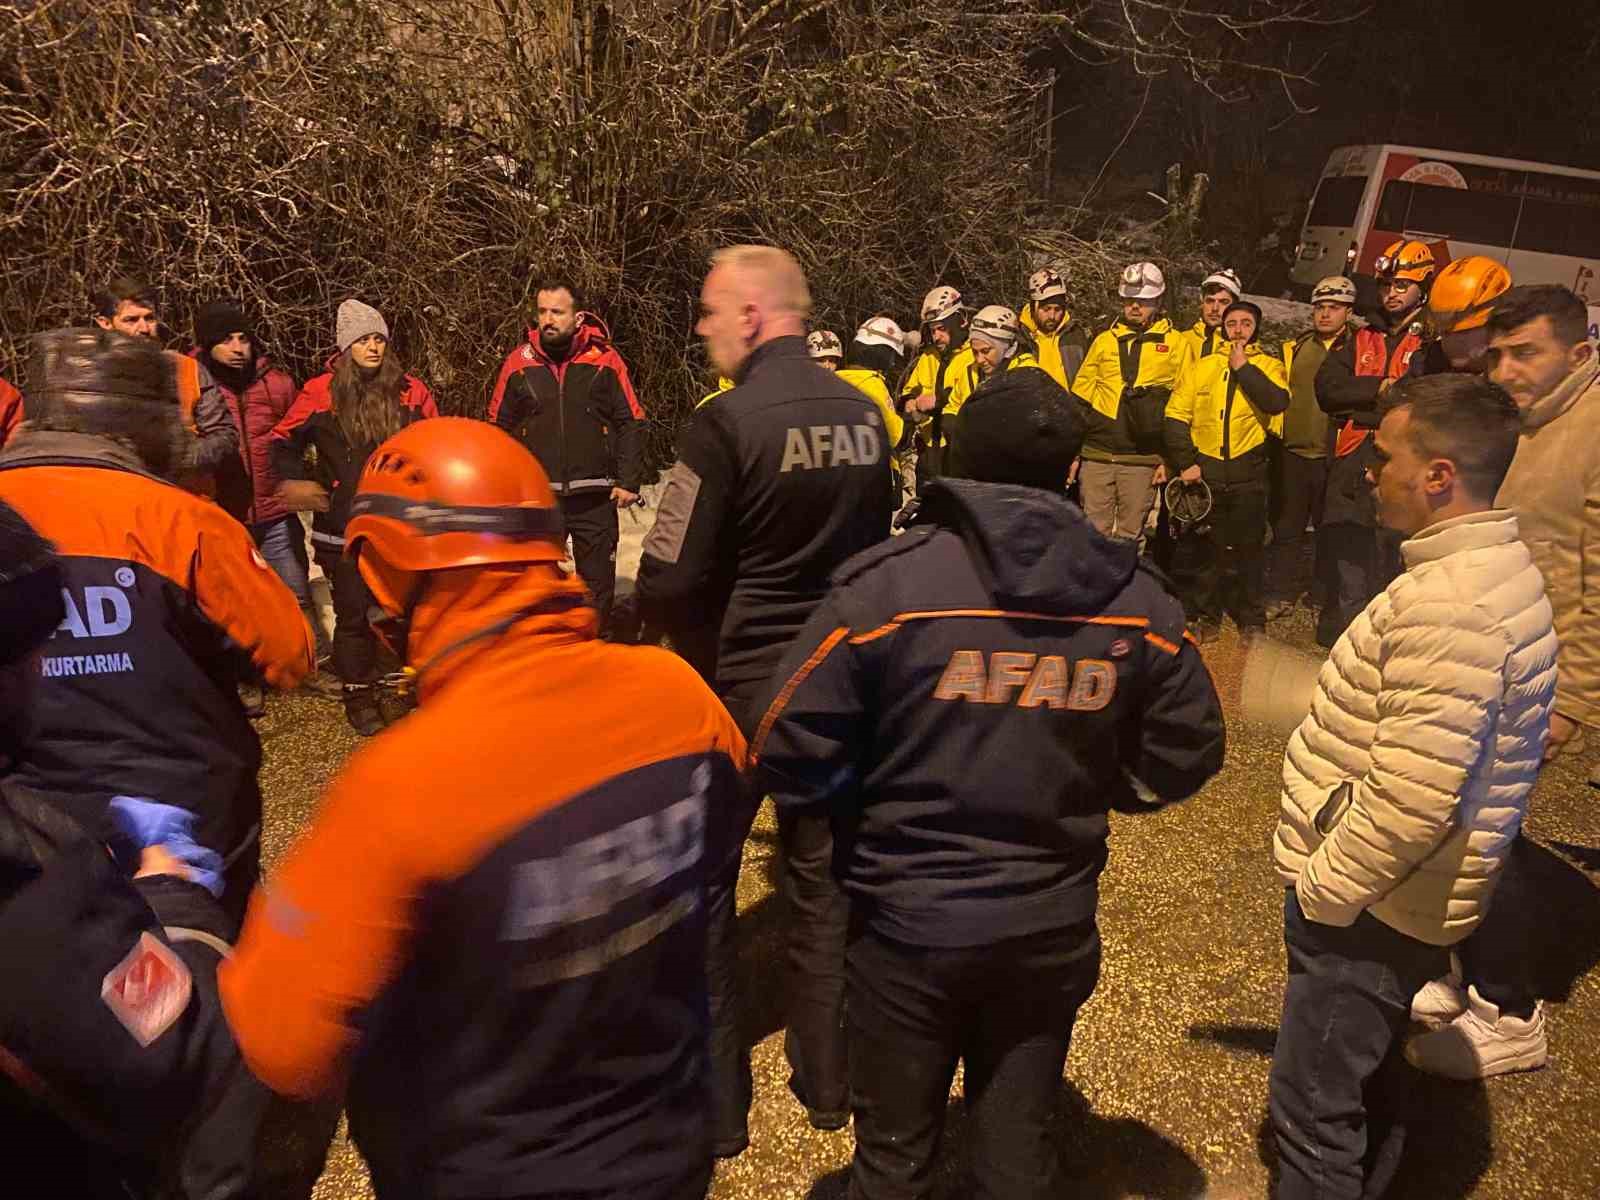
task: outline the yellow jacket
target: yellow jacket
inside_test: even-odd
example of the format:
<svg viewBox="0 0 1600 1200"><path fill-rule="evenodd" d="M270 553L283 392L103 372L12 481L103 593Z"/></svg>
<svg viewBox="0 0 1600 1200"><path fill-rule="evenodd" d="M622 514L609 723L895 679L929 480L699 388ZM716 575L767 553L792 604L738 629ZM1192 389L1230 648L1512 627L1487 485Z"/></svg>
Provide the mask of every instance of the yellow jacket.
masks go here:
<svg viewBox="0 0 1600 1200"><path fill-rule="evenodd" d="M951 416L957 413L970 395L974 384L973 356L970 344L964 342L945 362L939 349L931 347L920 354L901 392L901 401L926 392L932 393L941 401L940 410L944 416ZM925 418L919 422L919 431L931 424L931 419ZM938 439L940 446L946 442L941 423L941 431Z"/></svg>
<svg viewBox="0 0 1600 1200"><path fill-rule="evenodd" d="M904 417L897 411L889 392L888 386L881 373L867 368L843 367L837 370L838 377L861 391L874 401L883 419L887 438L887 444L891 449L898 446L904 430Z"/></svg>
<svg viewBox="0 0 1600 1200"><path fill-rule="evenodd" d="M1073 326L1070 312L1066 312L1056 333L1049 335L1039 333L1030 301L1020 309L1019 324L1033 336L1038 346L1038 365L1062 387L1070 390L1086 350L1085 340L1080 330Z"/></svg>
<svg viewBox="0 0 1600 1200"><path fill-rule="evenodd" d="M1281 434L1284 411L1288 408L1287 374L1281 357L1264 353L1257 342L1245 347L1246 364L1236 372L1231 369L1229 351L1208 353L1189 364L1173 393L1166 409L1168 456L1180 470L1196 464L1200 455L1213 460L1235 461L1264 445L1268 433Z"/></svg>
<svg viewBox="0 0 1600 1200"><path fill-rule="evenodd" d="M1205 357L1220 352L1226 358L1228 351L1229 341L1221 327L1213 328L1206 327L1203 321L1198 320L1190 327L1179 332L1179 336L1183 345L1185 363L1196 362Z"/></svg>
<svg viewBox="0 0 1600 1200"><path fill-rule="evenodd" d="M1160 318L1141 334L1120 320L1095 338L1073 382L1072 392L1088 403L1092 411L1084 443L1084 457L1094 461L1118 461L1128 459L1154 464L1159 459L1154 448L1135 444L1135 429L1122 401L1126 389L1172 389L1183 355L1183 339L1166 318Z"/></svg>

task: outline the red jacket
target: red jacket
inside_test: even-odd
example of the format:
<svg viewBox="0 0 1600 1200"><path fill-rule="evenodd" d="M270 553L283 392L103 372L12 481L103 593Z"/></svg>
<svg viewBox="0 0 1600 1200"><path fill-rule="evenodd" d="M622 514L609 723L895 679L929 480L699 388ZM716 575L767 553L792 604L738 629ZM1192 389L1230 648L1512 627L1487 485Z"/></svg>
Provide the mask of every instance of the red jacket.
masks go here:
<svg viewBox="0 0 1600 1200"><path fill-rule="evenodd" d="M360 475L376 445L350 446L332 413L331 383L338 356L329 360L329 370L307 382L281 421L272 429L269 452L275 476L281 480L315 479L329 493L329 510L313 514L311 541L327 553L342 554L344 526ZM432 393L422 381L406 374L399 399L403 424L439 415ZM306 466L306 452L315 447L317 457L315 472Z"/></svg>
<svg viewBox="0 0 1600 1200"><path fill-rule="evenodd" d="M6 444L24 418L24 401L20 391L4 379L0 377L0 448Z"/></svg>
<svg viewBox="0 0 1600 1200"><path fill-rule="evenodd" d="M224 505L246 524L264 523L278 519L290 511L277 498L275 492L280 480L273 468L270 446L272 430L285 417L296 395L296 384L288 373L275 367L266 355L256 357L254 380L241 395L230 388L212 371L219 390L239 431L239 455L248 489L241 494L239 503ZM190 355L204 365L204 353L196 348Z"/></svg>

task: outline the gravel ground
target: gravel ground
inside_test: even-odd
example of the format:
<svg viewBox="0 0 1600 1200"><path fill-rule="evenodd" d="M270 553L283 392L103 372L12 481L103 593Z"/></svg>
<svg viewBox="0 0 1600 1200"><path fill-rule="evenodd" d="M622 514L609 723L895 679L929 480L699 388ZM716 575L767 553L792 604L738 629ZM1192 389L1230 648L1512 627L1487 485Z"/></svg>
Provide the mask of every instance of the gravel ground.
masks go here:
<svg viewBox="0 0 1600 1200"><path fill-rule="evenodd" d="M1231 719L1227 765L1201 796L1155 815L1113 819L1111 866L1103 879L1101 921L1106 953L1100 987L1081 1015L1063 1083L1058 1139L1081 1198L1265 1196L1264 1125L1267 1072L1284 983L1280 887L1269 862L1283 739ZM1597 756L1591 753L1548 769L1531 806L1529 869L1539 881L1540 911L1529 914L1529 943L1548 1004L1553 1063L1543 1071L1477 1085L1443 1084L1405 1073L1415 1089L1406 1159L1391 1198L1593 1198L1600 1194L1600 1149L1594 1137L1593 1098L1600 1089L1600 1060L1590 1039L1600 1034L1600 986L1591 970L1600 952L1600 795L1584 785ZM771 878L776 835L769 805L748 842L739 900L756 1087L749 1151L717 1168L713 1200L844 1197L851 1134L814 1132L788 1091L780 1040L779 916ZM333 703L298 695L274 698L264 723L267 858L274 859L309 817L319 792L357 741ZM322 1200L371 1195L364 1167L340 1131L312 1194ZM959 1080L952 1096L939 1196L969 1195L961 1176L962 1110ZM1238 675L1241 651L1231 631L1205 651L1220 688ZM1309 647L1309 617L1303 612L1273 626L1274 636ZM299 1149L283 1155L316 1164L315 1136L302 1133ZM280 1194L303 1193L284 1180Z"/></svg>

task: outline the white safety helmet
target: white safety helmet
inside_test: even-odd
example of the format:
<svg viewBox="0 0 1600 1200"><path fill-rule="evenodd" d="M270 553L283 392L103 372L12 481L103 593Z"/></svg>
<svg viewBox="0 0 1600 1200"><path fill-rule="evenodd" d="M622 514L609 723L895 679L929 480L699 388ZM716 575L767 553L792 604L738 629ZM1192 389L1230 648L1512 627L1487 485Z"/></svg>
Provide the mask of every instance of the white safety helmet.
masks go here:
<svg viewBox="0 0 1600 1200"><path fill-rule="evenodd" d="M1242 294L1242 284L1237 273L1232 268L1223 268L1211 274L1202 281L1200 290L1203 295L1214 287L1219 287L1229 292L1236 301Z"/></svg>
<svg viewBox="0 0 1600 1200"><path fill-rule="evenodd" d="M985 339L1003 349L1009 349L1015 344L1019 335L1019 326L1017 314L1009 308L999 305L989 305L978 311L972 320L969 337Z"/></svg>
<svg viewBox="0 0 1600 1200"><path fill-rule="evenodd" d="M1163 273L1155 264L1147 261L1130 264L1123 272L1118 290L1120 296L1126 299L1153 300L1162 297L1167 289Z"/></svg>
<svg viewBox="0 0 1600 1200"><path fill-rule="evenodd" d="M921 320L925 323L934 323L944 320L960 311L962 307L962 296L955 288L947 285L940 285L926 294L921 309Z"/></svg>
<svg viewBox="0 0 1600 1200"><path fill-rule="evenodd" d="M903 356L906 349L906 334L893 319L885 316L878 316L869 319L858 328L854 338L855 342L867 345L876 345L888 347L898 356Z"/></svg>
<svg viewBox="0 0 1600 1200"><path fill-rule="evenodd" d="M1065 299L1067 292L1066 284L1058 271L1050 267L1045 267L1033 273L1028 279L1029 297L1031 302L1038 303L1053 299Z"/></svg>
<svg viewBox="0 0 1600 1200"><path fill-rule="evenodd" d="M833 357L843 359L843 347L838 335L826 329L812 331L806 338L808 354L812 359L819 359Z"/></svg>
<svg viewBox="0 0 1600 1200"><path fill-rule="evenodd" d="M1332 302L1354 306L1357 299L1356 285L1345 276L1329 276L1318 281L1311 292L1311 303Z"/></svg>

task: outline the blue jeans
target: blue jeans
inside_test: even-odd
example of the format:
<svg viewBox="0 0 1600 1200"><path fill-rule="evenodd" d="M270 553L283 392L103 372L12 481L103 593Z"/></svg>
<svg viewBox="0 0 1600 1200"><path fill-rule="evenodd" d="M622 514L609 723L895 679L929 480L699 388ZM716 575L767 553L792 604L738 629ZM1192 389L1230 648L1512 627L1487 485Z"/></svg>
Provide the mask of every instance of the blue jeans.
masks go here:
<svg viewBox="0 0 1600 1200"><path fill-rule="evenodd" d="M284 583L294 594L313 632L319 660L324 655L328 640L318 616L309 581L309 560L303 526L297 514L291 513L267 522L247 526L262 555Z"/></svg>
<svg viewBox="0 0 1600 1200"><path fill-rule="evenodd" d="M297 515L292 513L270 521L247 526L263 556L285 584L292 591L303 608L311 603L309 584L309 562L302 525Z"/></svg>
<svg viewBox="0 0 1600 1200"><path fill-rule="evenodd" d="M1379 1193L1367 1175L1383 1169L1393 1171L1395 1154L1381 1141L1369 1148L1369 1085L1407 1026L1413 995L1445 967L1446 951L1398 933L1364 911L1349 928L1314 923L1302 913L1295 890L1288 888L1285 902L1285 939L1288 955L1288 982L1269 1082L1269 1116L1279 1155L1278 1200L1354 1200ZM1404 1134L1399 1129L1384 1132L1396 1139Z"/></svg>

